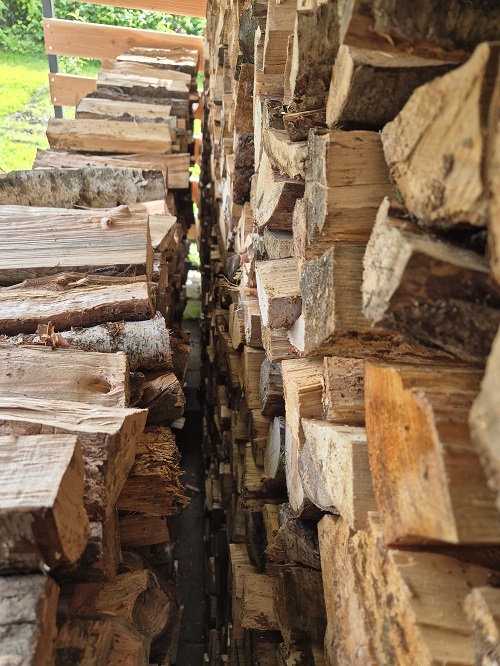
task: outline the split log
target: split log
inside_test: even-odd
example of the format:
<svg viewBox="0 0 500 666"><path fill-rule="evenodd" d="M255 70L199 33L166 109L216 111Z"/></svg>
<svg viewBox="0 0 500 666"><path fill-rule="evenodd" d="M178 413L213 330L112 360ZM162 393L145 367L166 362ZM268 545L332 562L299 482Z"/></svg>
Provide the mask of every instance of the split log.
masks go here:
<svg viewBox="0 0 500 666"><path fill-rule="evenodd" d="M86 510L92 520L104 517L112 511L134 461L137 443L143 431L147 414L145 410L119 409L83 403L70 402L66 399L56 400L3 395L0 401L0 435L48 435L73 434L77 435L82 448L84 463L84 502ZM39 385L44 385L42 377Z"/></svg>
<svg viewBox="0 0 500 666"><path fill-rule="evenodd" d="M184 331L182 339L178 334L173 334L170 338L170 345L172 357L173 370L182 386L185 380L190 358L190 347L189 338Z"/></svg>
<svg viewBox="0 0 500 666"><path fill-rule="evenodd" d="M164 543L170 540L168 528L165 519L161 517L146 516L139 514L121 515L119 520L120 540L124 548L137 548Z"/></svg>
<svg viewBox="0 0 500 666"><path fill-rule="evenodd" d="M496 397L500 389L500 337L497 333L486 367L479 394L473 404L469 417L469 424L472 440L475 448L480 457L489 485L496 497L497 506L500 510L500 453L497 445L498 439L499 415Z"/></svg>
<svg viewBox="0 0 500 666"><path fill-rule="evenodd" d="M261 317L260 306L258 300L247 300L241 301L238 307L242 311L245 331L245 341L248 346L256 348L262 348Z"/></svg>
<svg viewBox="0 0 500 666"><path fill-rule="evenodd" d="M318 524L319 547L327 621L324 643L325 662L330 666L337 664L351 664L355 666L375 666L376 662L373 652L372 641L359 587L356 582L349 552L351 529L343 519L326 514Z"/></svg>
<svg viewBox="0 0 500 666"><path fill-rule="evenodd" d="M294 179L304 179L306 174L306 163L308 156L308 151L307 142L294 142L289 139L286 131L277 129L269 128L262 131L262 140L263 148L272 164L275 167L286 177Z"/></svg>
<svg viewBox="0 0 500 666"><path fill-rule="evenodd" d="M160 170L166 175L166 183L168 190L188 188L189 184L189 175L190 155L186 153L166 155L142 153L127 155L121 154L108 156L73 153L63 151L45 150L38 149L33 169L50 167L61 168L82 168L88 166L106 166L124 168L137 168L151 171ZM124 105L120 103L120 109Z"/></svg>
<svg viewBox="0 0 500 666"><path fill-rule="evenodd" d="M263 415L271 417L274 416L284 416L285 412L285 407L283 389L283 381L280 363L273 363L266 357L263 361L261 366L259 387L260 391L260 408Z"/></svg>
<svg viewBox="0 0 500 666"><path fill-rule="evenodd" d="M155 427L146 429L138 444L135 461L118 500L117 505L119 510L137 512L150 516L162 516L175 515L188 501L179 480L181 473L179 469L180 455L176 445L174 436L169 428Z"/></svg>
<svg viewBox="0 0 500 666"><path fill-rule="evenodd" d="M246 345L243 347L242 358L243 388L249 410L260 408L259 384L260 380L260 369L266 354L261 350L250 347Z"/></svg>
<svg viewBox="0 0 500 666"><path fill-rule="evenodd" d="M263 243L266 250L267 257L272 260L286 259L293 256L293 237L290 232L271 231L266 228L264 231Z"/></svg>
<svg viewBox="0 0 500 666"><path fill-rule="evenodd" d="M346 132L334 131L323 134L311 134L308 142L309 164L304 197L305 206L304 217L294 216L294 246L301 249L300 256L307 259L318 257L338 242L366 243L370 236L381 200L392 191L379 133L360 131Z"/></svg>
<svg viewBox="0 0 500 666"><path fill-rule="evenodd" d="M323 409L323 419L330 422L354 426L365 426L364 375L364 362L358 359L335 357L325 357L323 370L324 382L322 399Z"/></svg>
<svg viewBox="0 0 500 666"><path fill-rule="evenodd" d="M307 521L296 519L289 504L282 504L277 509L272 505L265 505L270 510L274 508L277 512L277 530L272 539L267 541L266 555L271 562L287 564L294 563L317 570L321 569L317 529Z"/></svg>
<svg viewBox="0 0 500 666"><path fill-rule="evenodd" d="M113 100L125 104L133 103L146 104L153 102L156 105L163 105L168 112L172 115L178 117L178 125L184 119L189 116L189 100L185 97L164 96L160 92L160 96L150 97L149 94L151 91L144 87L140 86L128 89L124 86L110 85L100 85L99 89L88 94L86 98L96 98L108 100ZM158 125L158 128L164 128L160 133L161 140L168 134L170 140L170 131L167 125ZM118 123L123 124L122 121L83 121L77 121L83 123L93 122ZM142 133L152 125L148 123L147 125L142 125ZM119 148L116 144L113 152L118 152ZM161 151L150 150L152 153ZM123 83L123 79L119 83ZM141 150L140 146L137 150Z"/></svg>
<svg viewBox="0 0 500 666"><path fill-rule="evenodd" d="M481 587L474 589L464 600L464 611L474 630L474 637L476 664L493 664L500 659L500 601L498 589L487 587Z"/></svg>
<svg viewBox="0 0 500 666"><path fill-rule="evenodd" d="M166 197L164 178L160 171L148 171L137 168L120 169L116 168L84 167L85 168L63 171L52 169L40 169L28 171L14 171L0 175L0 204L65 208L83 207L88 208L112 208L120 205L161 199Z"/></svg>
<svg viewBox="0 0 500 666"><path fill-rule="evenodd" d="M490 569L461 562L451 557L434 553L413 551L390 550L384 549L378 528L373 524L368 532L358 531L351 540L350 551L356 580L364 606L377 664L389 656L394 662L406 666L417 664L424 666L439 663L459 663L468 666L475 666L472 630L462 608L464 598L472 587L484 586L493 573ZM380 585L381 580L387 581L386 585Z"/></svg>
<svg viewBox="0 0 500 666"><path fill-rule="evenodd" d="M233 348L238 351L241 351L245 342L245 330L243 317L243 313L238 304L232 303L229 309L229 330L231 334L231 340Z"/></svg>
<svg viewBox="0 0 500 666"><path fill-rule="evenodd" d="M297 262L293 259L283 259L274 261L256 262L255 266L257 289L261 314L261 321L263 326L268 326L272 328L290 328L301 313L301 298Z"/></svg>
<svg viewBox="0 0 500 666"><path fill-rule="evenodd" d="M13 338L0 338L1 344L36 344L42 342L41 336L35 332L39 324L51 324L57 330L56 344L64 345L64 339L70 345L100 351L125 351L125 347L130 348L125 340L131 337L134 344L141 342L140 333L143 328L158 328L158 317L149 322L119 322L124 319L131 320L149 318L154 313L151 295L154 287L142 276L125 278L73 273L59 273L51 276L31 279L0 290L0 333L13 335L17 333L30 335L20 335ZM63 331L70 326L92 326L94 328ZM139 348L139 359L144 354L144 340ZM137 359L137 350L133 354Z"/></svg>
<svg viewBox="0 0 500 666"><path fill-rule="evenodd" d="M480 370L434 366L430 368L394 367L367 363L365 371L366 412L369 454L374 487L384 538L387 543L417 544L431 540L451 543L497 545L499 537L500 518L493 497L486 484L484 472L470 440L467 419L471 404L478 390L482 374Z"/></svg>
<svg viewBox="0 0 500 666"><path fill-rule="evenodd" d="M55 400L80 402L109 407L127 407L129 399L129 376L128 363L125 354L104 354L61 348L56 350L41 345L40 347L0 348L0 362L10 371L0 377L0 392L3 397L20 397L37 399L46 387L50 386L50 399Z"/></svg>
<svg viewBox="0 0 500 666"><path fill-rule="evenodd" d="M278 629L275 606L274 602L275 596L276 579L265 574L251 573L246 573L244 577L242 598L241 601L241 626L248 629L254 629L260 631L272 631Z"/></svg>
<svg viewBox="0 0 500 666"><path fill-rule="evenodd" d="M243 481L241 493L244 508L249 510L247 513L252 512L251 510L261 510L264 503L280 503L284 501L284 495L280 496L283 485L280 479L274 479L263 476L262 471L257 465L253 455L251 443L247 443L245 449L243 472Z"/></svg>
<svg viewBox="0 0 500 666"><path fill-rule="evenodd" d="M148 664L147 650L142 638L127 622L115 618L98 619L68 618L60 628L55 645L55 666L85 666L90 663L99 666L116 666L125 663L135 666L144 666Z"/></svg>
<svg viewBox="0 0 500 666"><path fill-rule="evenodd" d="M171 129L176 129L178 120L176 116L170 116L170 112L171 108L162 104L130 103L125 107L119 100L113 100L94 98L84 98L78 102L75 112L75 119L84 119L132 121L142 123L160 123L165 124Z"/></svg>
<svg viewBox="0 0 500 666"><path fill-rule="evenodd" d="M190 77L184 74L175 72L158 72L146 65L126 65L126 69L134 68L140 68L142 74L138 75L135 71L124 71L121 63L111 63L109 68L104 68L97 76L97 87L96 94L99 94L100 89L114 89L124 94L129 94L132 98L143 97L153 101L161 100L165 105L170 99L185 100L189 99L189 88L185 78L189 81ZM171 110L175 115L175 102ZM185 80L176 80L180 75Z"/></svg>
<svg viewBox="0 0 500 666"><path fill-rule="evenodd" d="M384 125L393 120L402 109L415 89L448 72L456 66L452 63L430 58L425 58L411 54L399 54L364 48L341 45L333 67L326 111L328 128L340 127L344 129L382 129Z"/></svg>
<svg viewBox="0 0 500 666"><path fill-rule="evenodd" d="M253 178L251 200L254 213L255 223L260 230L266 227L273 230L291 231L291 216L297 199L302 197L304 193L304 181L284 177L271 163L264 152L259 165L259 173Z"/></svg>
<svg viewBox="0 0 500 666"><path fill-rule="evenodd" d="M271 363L278 363L283 360L296 358L301 355L295 346L292 338L291 333L296 327L300 325L301 316L300 315L291 329L283 328L271 328L270 326L262 327L262 343L267 357Z"/></svg>
<svg viewBox="0 0 500 666"><path fill-rule="evenodd" d="M85 151L101 153L114 153L121 152L131 154L142 151L161 154L171 152L172 146L170 128L162 124L141 124L133 122L109 120L67 120L50 118L47 129L47 138L51 149L59 149L69 151Z"/></svg>
<svg viewBox="0 0 500 666"><path fill-rule="evenodd" d="M54 662L54 642L57 634L56 617L59 589L53 580L43 575L3 576L0 580L0 662L6 666L52 666Z"/></svg>
<svg viewBox="0 0 500 666"><path fill-rule="evenodd" d="M135 80L140 78L142 87L160 87L165 86L169 92L182 92L189 91L192 81L191 74L173 69L159 68L154 64L144 62L119 60L104 60L97 81L102 81L104 85L113 85L107 82L108 78L117 77L127 77L129 80L129 87L136 85Z"/></svg>
<svg viewBox="0 0 500 666"><path fill-rule="evenodd" d="M368 456L368 449L365 428L337 425L310 419L302 419L305 441L298 458L298 467L303 489L308 498L322 510L340 515L354 530L363 529L366 525L368 513L376 509Z"/></svg>
<svg viewBox="0 0 500 666"><path fill-rule="evenodd" d="M293 1L289 1L282 3L269 2L267 7L266 28L264 40L263 55L263 64L264 74L277 72L284 73L285 69L287 52L288 38L293 33L296 13L295 9L295 5Z"/></svg>
<svg viewBox="0 0 500 666"><path fill-rule="evenodd" d="M500 291L489 277L489 270L485 260L474 252L447 243L425 233L417 225L395 218L391 213L389 201L385 200L380 209L364 260L363 297L363 311L370 322L399 330L422 344L435 345L469 362L484 361L488 355L500 321Z"/></svg>
<svg viewBox="0 0 500 666"><path fill-rule="evenodd" d="M232 598L233 637L240 640L244 637L245 631L241 625L241 609L244 587L245 574L250 573L258 573L257 568L251 564L245 544L241 544L229 543L230 570L230 575Z"/></svg>
<svg viewBox="0 0 500 666"><path fill-rule="evenodd" d="M75 562L83 551L90 534L90 528L83 504L83 466L82 451L75 435L53 435L50 439L43 436L0 436L0 482L2 489L0 504L0 530L3 546L0 555L0 572L21 572L36 571L43 563L51 569L61 564Z"/></svg>
<svg viewBox="0 0 500 666"><path fill-rule="evenodd" d="M110 209L78 210L16 206L0 206L0 229L2 240L0 251L0 285L4 286L32 278L55 274L65 270L85 273L118 265L129 272L143 274L151 281L153 261L153 252L149 235L148 221L146 212L133 212L126 206Z"/></svg>
<svg viewBox="0 0 500 666"><path fill-rule="evenodd" d="M182 416L186 399L181 384L173 372L156 371L154 372L145 373L144 381L139 390L139 395L133 406L144 409L148 409L148 424L153 425L172 423Z"/></svg>
<svg viewBox="0 0 500 666"><path fill-rule="evenodd" d="M285 449L285 421L283 417L276 417L271 421L268 432L264 457L264 473L266 477L275 479L284 477L285 467L284 463Z"/></svg>
<svg viewBox="0 0 500 666"><path fill-rule="evenodd" d="M322 396L323 379L322 358L308 358L306 359L286 360L282 362L282 372L287 424L301 450L305 440L302 424L302 419L322 419L321 395Z"/></svg>
<svg viewBox="0 0 500 666"><path fill-rule="evenodd" d="M494 43L479 45L471 58L462 66L446 75L416 90L398 117L385 127L382 136L386 158L394 181L409 212L425 224L445 230L462 222L485 228L488 220L488 194L483 174L484 153L489 142L494 141L494 134L488 136L486 123L493 90L498 73L499 45Z"/></svg>
<svg viewBox="0 0 500 666"><path fill-rule="evenodd" d="M271 421L269 417L262 415L259 409L254 409L250 411L249 426L249 434L254 460L258 467L263 468L264 466L264 458Z"/></svg>
<svg viewBox="0 0 500 666"><path fill-rule="evenodd" d="M234 164L232 174L232 195L234 204L242 205L250 199L251 179L254 174L254 140L252 130L248 132L239 132L235 134L234 145Z"/></svg>
<svg viewBox="0 0 500 666"><path fill-rule="evenodd" d="M181 47L169 49L160 49L140 47L133 47L117 57L117 62L134 62L154 65L155 68L179 71L188 73L192 76L196 76L198 71L199 51Z"/></svg>
<svg viewBox="0 0 500 666"><path fill-rule="evenodd" d="M283 115L283 119L284 127L288 135L290 141L295 142L302 142L307 140L310 130L319 128L326 129L326 107L320 109L294 112L290 111Z"/></svg>

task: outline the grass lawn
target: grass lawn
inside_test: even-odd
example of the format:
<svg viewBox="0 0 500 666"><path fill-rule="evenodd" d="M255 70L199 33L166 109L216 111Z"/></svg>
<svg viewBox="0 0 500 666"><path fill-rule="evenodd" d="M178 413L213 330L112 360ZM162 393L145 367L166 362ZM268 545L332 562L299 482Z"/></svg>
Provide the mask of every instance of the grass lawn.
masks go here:
<svg viewBox="0 0 500 666"><path fill-rule="evenodd" d="M53 116L53 108L50 101L48 81L48 62L44 55L27 55L13 54L0 51L0 170L7 171L18 169L31 169L38 148L48 148L45 132L48 118ZM93 64L79 69L78 73L96 75L98 67ZM75 112L71 109L64 109L65 117L70 117ZM75 69L75 63L69 63Z"/></svg>

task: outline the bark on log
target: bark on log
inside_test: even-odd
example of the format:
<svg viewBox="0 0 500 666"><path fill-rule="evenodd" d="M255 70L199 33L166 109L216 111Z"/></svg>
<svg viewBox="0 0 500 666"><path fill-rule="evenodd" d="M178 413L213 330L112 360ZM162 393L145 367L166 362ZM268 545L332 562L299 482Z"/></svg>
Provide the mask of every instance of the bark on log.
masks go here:
<svg viewBox="0 0 500 666"><path fill-rule="evenodd" d="M0 435L48 435L71 434L78 435L84 457L84 502L86 510L92 520L102 519L113 511L116 501L134 461L138 441L144 428L147 414L145 410L125 409L118 409L64 400L56 400L3 395L0 401Z"/></svg>
<svg viewBox="0 0 500 666"><path fill-rule="evenodd" d="M61 564L74 563L83 552L90 534L90 529L83 503L84 467L81 448L75 435L55 435L48 439L42 436L0 436L0 482L2 489L0 504L0 533L3 546L0 552L0 571L4 573L35 571L43 564L52 569Z"/></svg>
<svg viewBox="0 0 500 666"><path fill-rule="evenodd" d="M89 166L79 169L62 171L53 169L39 169L28 171L15 171L0 175L0 204L63 208L111 208L121 205L153 200L164 199L166 194L163 174L159 171L149 171L138 168L125 169L94 167Z"/></svg>
<svg viewBox="0 0 500 666"><path fill-rule="evenodd" d="M32 334L18 336L13 339L0 339L3 344L28 344L41 342L39 334L35 333L39 324L46 325L50 322L58 334L76 346L80 346L79 333L59 333L59 329L71 327L101 325L88 330L93 333L83 334L82 345L88 344L92 348L91 338L101 335L108 323L127 319L131 320L149 318L153 315L152 293L154 289L152 284L147 282L145 276L122 278L93 275L87 275L83 273L59 273L55 275L27 280L0 290L0 333L13 335L17 333ZM135 331L148 324L122 322L121 327ZM109 350L101 346L94 351L119 351L118 346L109 344ZM109 338L113 329L118 331L120 324L109 324ZM55 344L65 344L56 340Z"/></svg>

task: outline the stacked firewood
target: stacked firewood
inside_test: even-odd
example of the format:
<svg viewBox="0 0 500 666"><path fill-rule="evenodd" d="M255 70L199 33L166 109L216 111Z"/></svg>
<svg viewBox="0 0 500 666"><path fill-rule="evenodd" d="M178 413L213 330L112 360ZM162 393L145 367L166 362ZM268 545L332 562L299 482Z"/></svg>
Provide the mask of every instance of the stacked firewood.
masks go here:
<svg viewBox="0 0 500 666"><path fill-rule="evenodd" d="M181 610L167 520L188 502L181 483L180 456L172 429L183 427L184 383L191 348L180 330L187 249L185 238L191 216L187 163L182 177L164 161L154 163L129 155L122 164L119 155L110 167L105 161L75 169L73 163L2 175L0 179L0 452L0 587L0 661L11 664L62 665L174 663ZM170 52L153 53L154 60L169 60ZM190 108L189 96L184 96L186 109ZM79 136L77 120L73 130Z"/></svg>
<svg viewBox="0 0 500 666"><path fill-rule="evenodd" d="M499 54L500 10L497 3L428 2L421 6L388 0L310 3L213 0L207 27L202 188L205 362L207 497L210 525L208 588L212 626L206 664L468 664L496 663L500 658L498 573L500 569L499 380L500 338L494 342L500 322L499 218L500 189L498 175L500 87Z"/></svg>

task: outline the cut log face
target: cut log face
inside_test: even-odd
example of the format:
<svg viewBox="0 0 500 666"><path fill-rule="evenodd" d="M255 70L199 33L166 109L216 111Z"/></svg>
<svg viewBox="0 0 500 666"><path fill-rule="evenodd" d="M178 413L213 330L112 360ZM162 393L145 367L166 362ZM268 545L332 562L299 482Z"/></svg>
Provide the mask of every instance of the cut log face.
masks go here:
<svg viewBox="0 0 500 666"><path fill-rule="evenodd" d="M296 563L317 570L321 569L318 541L318 535L315 526L306 521L295 519L294 513L289 504L282 504L277 508L272 505L266 505L268 514L274 508L277 514L277 524L271 539L267 539L266 555L272 563Z"/></svg>
<svg viewBox="0 0 500 666"><path fill-rule="evenodd" d="M290 141L287 133L283 130L269 128L262 131L262 140L263 148L272 164L275 167L286 177L294 179L304 179L306 174L306 163L308 156L308 149L307 142L296 142Z"/></svg>
<svg viewBox="0 0 500 666"><path fill-rule="evenodd" d="M268 258L272 260L286 259L293 256L293 238L292 234L288 232L272 231L265 229L264 232L264 245Z"/></svg>
<svg viewBox="0 0 500 666"><path fill-rule="evenodd" d="M300 315L302 305L297 264L294 259L283 259L273 261L257 262L255 267L257 288L261 313L262 325L274 328L290 328Z"/></svg>
<svg viewBox="0 0 500 666"><path fill-rule="evenodd" d="M276 417L271 421L268 433L264 458L264 473L266 477L275 478L284 474L285 438L285 421L283 417Z"/></svg>
<svg viewBox="0 0 500 666"><path fill-rule="evenodd" d="M474 589L464 600L464 610L474 630L476 663L494 663L500 659L500 598L498 590L490 587L481 587Z"/></svg>
<svg viewBox="0 0 500 666"><path fill-rule="evenodd" d="M273 577L263 574L251 573L247 573L244 578L241 605L241 625L247 629L254 629L258 631L272 631L278 629L274 601L276 581Z"/></svg>
<svg viewBox="0 0 500 666"><path fill-rule="evenodd" d="M161 49L138 47L134 47L117 57L117 62L126 62L150 64L159 69L173 70L188 73L192 76L196 76L198 69L199 51L185 48Z"/></svg>
<svg viewBox="0 0 500 666"><path fill-rule="evenodd" d="M331 128L339 127L346 129L367 128L380 129L386 124L394 119L404 106L415 89L448 72L455 67L453 63L411 55L386 52L349 46L344 44L340 48L333 67L327 106L327 125Z"/></svg>
<svg viewBox="0 0 500 666"><path fill-rule="evenodd" d="M84 505L91 519L96 520L110 514L113 510L118 496L133 464L138 440L144 428L147 414L145 410L117 409L82 403L71 402L65 399L55 400L36 398L31 399L17 396L3 396L0 400L0 435L36 435L73 434L78 435L84 458Z"/></svg>
<svg viewBox="0 0 500 666"><path fill-rule="evenodd" d="M73 151L84 151L102 153L114 153L121 152L131 154L142 151L161 154L171 152L172 144L170 128L166 125L160 124L139 124L134 122L107 120L67 120L50 118L47 130L47 137L51 148Z"/></svg>
<svg viewBox="0 0 500 666"><path fill-rule="evenodd" d="M123 168L140 168L148 170L161 170L166 176L166 183L169 190L187 188L189 184L189 173L190 155L185 153L168 155L164 155L148 153L138 153L129 155L123 154L118 154L104 156L87 154L71 153L65 151L47 150L38 149L33 169L50 167L63 168L80 168L88 166L107 166ZM123 102L118 103L123 110Z"/></svg>
<svg viewBox="0 0 500 666"><path fill-rule="evenodd" d="M363 312L372 323L400 330L420 343L437 346L467 361L484 361L488 355L500 321L500 292L489 277L489 271L485 260L474 252L455 246L424 233L417 225L392 217L388 199L380 207L376 223L364 259L363 296Z"/></svg>
<svg viewBox="0 0 500 666"><path fill-rule="evenodd" d="M262 349L261 314L259 302L256 298L255 300L247 300L240 302L238 307L242 311L245 331L245 341L248 346Z"/></svg>
<svg viewBox="0 0 500 666"><path fill-rule="evenodd" d="M35 343L41 342L40 337L33 333L39 325L51 323L58 333L71 345L85 347L97 351L122 351L115 335L123 329L124 339L150 324L142 323L132 324L125 322L110 324L125 319L140 319L152 317L153 309L151 294L152 286L145 277L121 278L89 275L82 273L59 273L48 277L32 279L0 290L0 334L32 333L31 336L21 336L18 343L14 340L5 340L7 344ZM76 326L92 326L99 323L101 326L62 333L58 330ZM107 336L109 343L103 342Z"/></svg>
<svg viewBox="0 0 500 666"><path fill-rule="evenodd" d="M487 364L480 391L473 404L469 417L470 432L474 446L480 457L490 487L495 494L497 506L500 511L500 453L497 446L500 417L497 400L500 389L500 337L497 333Z"/></svg>
<svg viewBox="0 0 500 666"><path fill-rule="evenodd" d="M137 548L145 546L155 545L169 541L169 533L165 519L161 517L146 516L140 514L132 515L127 515L121 516L119 521L120 535L120 540L124 548Z"/></svg>
<svg viewBox="0 0 500 666"><path fill-rule="evenodd" d="M363 529L366 525L368 513L376 508L368 459L368 451L365 429L348 426L341 426L308 419L301 419L305 437L305 442L298 460L299 472L305 493L320 509L340 514L354 530Z"/></svg>
<svg viewBox="0 0 500 666"><path fill-rule="evenodd" d="M172 423L182 416L184 411L185 399L181 384L173 372L158 371L145 374L145 379L140 389L140 396L135 402L135 406L148 410L148 425L157 425L163 423L168 424Z"/></svg>
<svg viewBox="0 0 500 666"><path fill-rule="evenodd" d="M432 368L426 369L384 366L367 363L365 383L368 443L375 493L384 536L388 543L422 543L430 540L466 544L497 544L499 537L499 515L492 495L487 487L483 470L471 442L467 425L467 416L478 389L482 372L474 369Z"/></svg>
<svg viewBox="0 0 500 666"><path fill-rule="evenodd" d="M14 171L0 176L0 204L64 208L82 207L91 208L112 208L120 205L162 199L166 196L164 179L161 171L148 171L137 168L124 169L95 167L84 167L84 168L65 171L50 169L40 169L29 171Z"/></svg>
<svg viewBox="0 0 500 666"><path fill-rule="evenodd" d="M105 100L97 98L83 98L77 105L75 112L75 119L115 120L128 121L133 120L140 123L160 123L165 124L172 129L177 128L177 116L169 116L171 108L167 106L158 104L132 103L127 104L126 109L122 103L116 100Z"/></svg>
<svg viewBox="0 0 500 666"><path fill-rule="evenodd" d="M134 464L121 493L117 505L120 510L127 511L139 512L148 516L162 516L175 515L188 501L179 480L181 473L179 469L180 455L175 442L175 438L169 428L155 427L146 430L138 445Z"/></svg>
<svg viewBox="0 0 500 666"><path fill-rule="evenodd" d="M0 661L7 666L19 666L23 665L50 666L54 665L54 642L57 634L56 615L59 592L58 586L52 579L42 575L24 575L0 577Z"/></svg>
<svg viewBox="0 0 500 666"><path fill-rule="evenodd" d="M102 354L66 349L54 349L42 346L38 348L0 348L0 361L4 368L9 368L9 372L0 377L0 391L4 397L20 397L37 399L44 387L50 386L50 398L55 400L81 402L110 407L128 407L129 385L129 369L125 354Z"/></svg>
<svg viewBox="0 0 500 666"><path fill-rule="evenodd" d="M272 363L267 356L262 363L260 374L260 406L262 414L268 416L284 416L285 412L285 407L283 391L283 381L280 363Z"/></svg>
<svg viewBox="0 0 500 666"><path fill-rule="evenodd" d="M481 44L466 63L454 71L416 90L398 117L384 128L382 136L386 158L391 170L392 177L402 196L408 211L424 223L441 228L448 228L463 222L485 228L488 219L487 194L483 180L483 156L487 142L494 139L488 136L485 122L498 69L498 45Z"/></svg>
<svg viewBox="0 0 500 666"><path fill-rule="evenodd" d="M352 563L349 556L349 545L351 529L345 520L326 514L318 524L319 548L323 581L327 623L324 644L326 664L351 664L355 666L371 666L376 664L373 652L372 641L360 591L355 579Z"/></svg>
<svg viewBox="0 0 500 666"><path fill-rule="evenodd" d="M0 482L2 489L0 501L0 529L3 545L0 556L0 572L35 571L43 561L50 569L62 564L75 562L83 552L90 534L88 519L83 506L83 462L81 449L76 436L66 435L54 435L49 438L42 436L0 437Z"/></svg>
<svg viewBox="0 0 500 666"><path fill-rule="evenodd" d="M323 408L323 419L331 422L354 426L364 426L365 420L364 379L364 361L357 359L334 357L324 357L324 384L322 400Z"/></svg>
<svg viewBox="0 0 500 666"><path fill-rule="evenodd" d="M149 232L147 212L132 212L126 205L113 209L74 210L17 206L0 206L0 231L2 239L0 250L0 284L4 286L27 279L50 275L66 270L83 272L115 266L129 267L127 271L134 270L152 280L153 252Z"/></svg>
<svg viewBox="0 0 500 666"><path fill-rule="evenodd" d="M295 632L306 632L312 641L323 642L326 622L326 616L321 572L310 568L300 567L285 567L278 572L278 582L275 594L275 606L279 627L283 636L292 638Z"/></svg>

